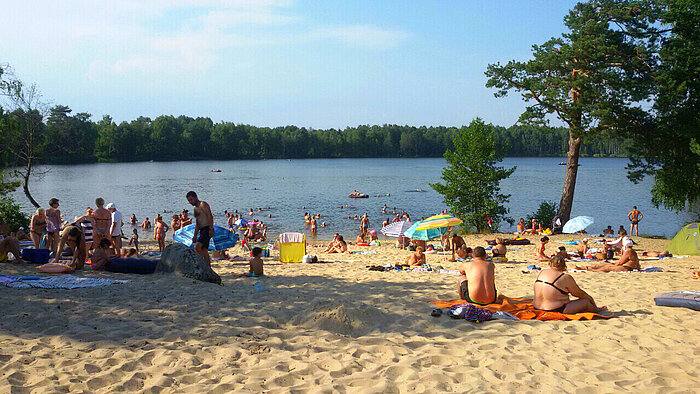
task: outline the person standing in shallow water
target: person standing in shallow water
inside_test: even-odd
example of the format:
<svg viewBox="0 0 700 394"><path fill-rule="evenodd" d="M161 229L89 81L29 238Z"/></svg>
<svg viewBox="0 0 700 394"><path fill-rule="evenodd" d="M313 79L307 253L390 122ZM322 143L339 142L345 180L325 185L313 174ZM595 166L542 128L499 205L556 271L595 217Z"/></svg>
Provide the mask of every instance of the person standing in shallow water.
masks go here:
<svg viewBox="0 0 700 394"><path fill-rule="evenodd" d="M194 208L194 214L196 223L194 231L194 235L192 241L196 252L203 257L208 266L211 266L211 261L208 251L211 238L214 236L213 217L209 204L203 201L200 201L197 195L194 191L189 191L186 196L187 200Z"/></svg>

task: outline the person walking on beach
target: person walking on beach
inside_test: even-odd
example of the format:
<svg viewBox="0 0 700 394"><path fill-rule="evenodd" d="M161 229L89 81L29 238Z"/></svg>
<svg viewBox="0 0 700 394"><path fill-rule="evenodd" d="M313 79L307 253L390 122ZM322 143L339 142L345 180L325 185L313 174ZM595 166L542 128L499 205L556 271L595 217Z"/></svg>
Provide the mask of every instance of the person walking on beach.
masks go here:
<svg viewBox="0 0 700 394"><path fill-rule="evenodd" d="M628 219L629 219L631 223L630 228L630 235L632 235L633 231L637 237L638 235L638 226L639 222L643 219L644 215L638 210L636 206L633 206L633 210L628 213Z"/></svg>
<svg viewBox="0 0 700 394"><path fill-rule="evenodd" d="M112 243L114 247L115 253L117 255L120 253L122 245L122 214L116 208L115 203L109 203L106 207L111 214L110 234L112 238Z"/></svg>
<svg viewBox="0 0 700 394"><path fill-rule="evenodd" d="M111 243L111 233L109 232L111 228L112 216L108 210L104 208L104 198L98 198L95 200L97 208L93 212L92 216L94 220L93 238L93 242L95 245L99 245L102 239L109 239Z"/></svg>
<svg viewBox="0 0 700 394"><path fill-rule="evenodd" d="M211 238L214 236L213 217L209 204L203 201L200 201L195 191L189 191L186 195L187 200L194 208L194 214L196 222L192 241L195 245L194 247L196 252L203 257L208 266L212 265L208 250Z"/></svg>

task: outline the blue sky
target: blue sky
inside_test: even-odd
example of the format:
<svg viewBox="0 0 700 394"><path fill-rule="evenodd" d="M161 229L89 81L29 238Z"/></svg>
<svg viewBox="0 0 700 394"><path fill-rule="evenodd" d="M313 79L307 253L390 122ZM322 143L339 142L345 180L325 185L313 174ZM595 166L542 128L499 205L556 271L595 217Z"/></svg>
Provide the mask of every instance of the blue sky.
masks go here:
<svg viewBox="0 0 700 394"><path fill-rule="evenodd" d="M49 101L93 114L93 120L110 113L116 121L166 114L210 117L215 121L229 121L265 126L294 125L318 128L354 126L360 124L461 125L478 116L491 123L508 126L515 122L524 106L517 94L497 100L486 86L484 72L488 63L528 58L532 44L539 43L564 31L562 18L576 2L559 0L537 1L410 1L177 0L163 1L135 0L108 1L80 0L20 2L0 0L3 16L0 25L0 63L12 65L17 75L26 82L36 82Z"/></svg>

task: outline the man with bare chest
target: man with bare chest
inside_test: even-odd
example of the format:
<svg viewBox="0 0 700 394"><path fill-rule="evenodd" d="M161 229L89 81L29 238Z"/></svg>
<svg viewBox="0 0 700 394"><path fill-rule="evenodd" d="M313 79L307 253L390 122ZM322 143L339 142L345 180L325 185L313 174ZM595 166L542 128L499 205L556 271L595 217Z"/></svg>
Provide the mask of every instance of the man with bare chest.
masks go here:
<svg viewBox="0 0 700 394"><path fill-rule="evenodd" d="M194 208L194 214L196 223L194 231L193 242L195 251L201 256L202 256L210 267L211 262L208 250L211 238L214 236L213 217L209 204L203 201L200 201L197 195L194 191L189 191L186 196L187 200Z"/></svg>

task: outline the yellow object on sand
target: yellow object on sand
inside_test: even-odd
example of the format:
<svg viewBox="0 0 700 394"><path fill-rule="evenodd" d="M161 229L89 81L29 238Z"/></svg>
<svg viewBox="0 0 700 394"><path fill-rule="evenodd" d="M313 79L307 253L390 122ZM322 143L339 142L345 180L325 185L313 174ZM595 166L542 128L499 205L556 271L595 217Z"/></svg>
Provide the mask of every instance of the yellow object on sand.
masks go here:
<svg viewBox="0 0 700 394"><path fill-rule="evenodd" d="M284 234L281 233L279 243L279 254L280 262L287 263L301 263L303 258L306 253L306 242L304 234L300 234L300 242L284 242Z"/></svg>
<svg viewBox="0 0 700 394"><path fill-rule="evenodd" d="M43 265L37 266L36 269L42 272L47 273L68 273L73 271L72 267L68 265L60 263L48 263Z"/></svg>

